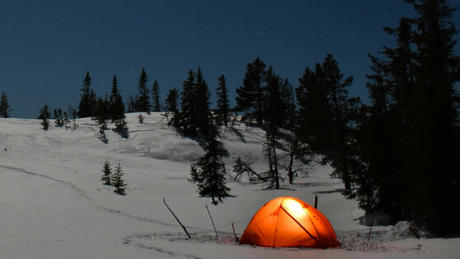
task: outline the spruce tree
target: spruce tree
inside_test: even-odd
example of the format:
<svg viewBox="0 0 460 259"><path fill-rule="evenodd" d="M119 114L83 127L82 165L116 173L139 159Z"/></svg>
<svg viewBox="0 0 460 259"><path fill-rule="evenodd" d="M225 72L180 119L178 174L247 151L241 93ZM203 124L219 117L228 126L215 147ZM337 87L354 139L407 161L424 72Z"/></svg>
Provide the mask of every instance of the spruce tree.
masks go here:
<svg viewBox="0 0 460 259"><path fill-rule="evenodd" d="M401 174L402 158L408 156L403 152L401 144L406 137L408 128L405 123L409 121L408 103L411 98L414 87L413 69L415 64L415 53L410 47L413 41L411 25L410 20L403 18L397 28L386 28L387 32L397 37L397 47L393 49L387 47L381 52L386 56L385 60L369 55L372 63L371 68L373 73L367 76L368 80L367 86L371 105L362 109L362 115L359 121L357 140L359 144L359 154L361 163L367 166L360 166L356 172L355 183L356 187L355 192L361 208L365 209L367 213L385 213L391 216L393 222L408 218L402 203L402 197L408 185L408 178Z"/></svg>
<svg viewBox="0 0 460 259"><path fill-rule="evenodd" d="M64 119L62 114L62 110L60 108L56 109L58 110L54 109L54 115L55 123L56 127L63 127L64 125Z"/></svg>
<svg viewBox="0 0 460 259"><path fill-rule="evenodd" d="M180 113L177 108L178 93L178 89L170 89L168 93L167 97L165 101L165 106L166 116L168 120L168 125L172 125L172 126L177 129L181 126L179 124L181 120L180 117ZM168 118L169 113L173 113L172 114L171 118Z"/></svg>
<svg viewBox="0 0 460 259"><path fill-rule="evenodd" d="M4 117L2 118L7 118L9 117L9 113L10 109L8 102L8 98L5 92L3 90L2 93L0 105L0 116Z"/></svg>
<svg viewBox="0 0 460 259"><path fill-rule="evenodd" d="M127 184L124 182L123 177L124 174L120 165L120 162L115 169L115 170L116 171L111 174L111 183L115 188L115 192L121 195L124 195Z"/></svg>
<svg viewBox="0 0 460 259"><path fill-rule="evenodd" d="M217 97L217 104L216 117L219 125L224 125L226 128L229 120L229 112L230 108L229 107L228 90L227 90L225 77L222 73L222 75L218 77Z"/></svg>
<svg viewBox="0 0 460 259"><path fill-rule="evenodd" d="M460 149L459 142L460 136L459 115L455 107L455 85L460 79L458 70L460 57L454 55L455 37L456 31L453 20L453 13L455 9L451 7L443 0L413 0L408 2L412 3L417 14L416 18L412 20L416 29L414 33L414 43L418 49L415 57L414 80L415 87L413 97L408 105L409 120L407 134L403 140L403 152L409 156L404 158L402 168L403 174L407 176L411 183L403 198L404 206L417 218L423 218L432 231L442 234L460 233L459 212L452 212L450 198L460 197L460 175Z"/></svg>
<svg viewBox="0 0 460 259"><path fill-rule="evenodd" d="M183 89L181 93L181 110L178 114L179 116L175 118L179 127L179 131L185 136L196 137L198 134L196 126L197 118L195 99L196 98L195 91L196 84L195 81L195 73L191 70L189 70L187 79L183 83Z"/></svg>
<svg viewBox="0 0 460 259"><path fill-rule="evenodd" d="M280 82L280 93L281 105L279 110L281 119L279 127L281 127L293 131L295 127L296 119L296 111L295 98L294 89L287 78L286 78Z"/></svg>
<svg viewBox="0 0 460 259"><path fill-rule="evenodd" d="M138 112L145 112L149 113L150 111L150 103L148 89L146 85L148 80L147 75L144 68L143 67L139 78L138 85L139 96L136 101L137 101L136 106Z"/></svg>
<svg viewBox="0 0 460 259"><path fill-rule="evenodd" d="M371 98L371 103L360 123L359 145L361 150L359 155L364 165L361 169L357 192L361 207L371 213L375 211L389 214L393 223L399 220L413 220L428 227L434 233L443 235L460 233L459 213L451 208L451 199L460 196L459 182L460 160L460 134L456 104L455 84L459 79L459 57L454 55L454 39L455 29L452 21L453 9L443 0L412 0L408 2L414 6L417 16L413 18L402 18L396 28L386 28L386 31L396 37L396 48L383 48L383 60L371 56L373 73L369 78L369 91Z"/></svg>
<svg viewBox="0 0 460 259"><path fill-rule="evenodd" d="M243 85L236 90L237 94L236 101L237 101L237 105L236 109L240 111L245 113L243 118L255 118L258 125L262 125L263 121L264 107L263 99L264 101L264 85L266 72L265 70L266 64L258 57L252 62L247 65L247 70L245 76L243 80Z"/></svg>
<svg viewBox="0 0 460 259"><path fill-rule="evenodd" d="M44 105L40 112L38 119L40 119L42 120L41 124L43 128L46 132L47 129L48 131L49 125L50 112L47 105Z"/></svg>
<svg viewBox="0 0 460 259"><path fill-rule="evenodd" d="M115 124L115 131L119 133L122 137L127 137L127 124L125 120L125 107L123 102L122 97L118 89L118 84L115 74L112 83L112 87L111 94L109 100L109 110L111 122Z"/></svg>
<svg viewBox="0 0 460 259"><path fill-rule="evenodd" d="M194 110L195 114L195 119L192 125L196 128L198 137L206 141L207 141L213 138L212 128L214 127L213 117L209 107L210 102L209 99L209 93L206 81L204 79L202 72L199 67L196 74L196 81L194 95L194 100L193 100L195 108Z"/></svg>
<svg viewBox="0 0 460 259"><path fill-rule="evenodd" d="M177 105L178 95L178 90L176 89L170 89L168 93L167 97L165 101L165 110L171 112L177 112Z"/></svg>
<svg viewBox="0 0 460 259"><path fill-rule="evenodd" d="M104 164L103 171L102 169L103 174L101 178L102 181L104 181L104 184L107 185L111 185L111 176L112 172L110 167L110 163L107 161L106 160Z"/></svg>
<svg viewBox="0 0 460 259"><path fill-rule="evenodd" d="M217 205L220 201L221 203L225 197L229 196L229 190L231 189L226 186L225 179L226 174L225 165L221 158L226 153L219 142L216 140L217 134L217 130L214 126L211 131L212 132L206 148L206 154L202 157L201 157L197 163L192 164L191 169L191 181L197 184L200 196L211 197L213 205Z"/></svg>
<svg viewBox="0 0 460 259"><path fill-rule="evenodd" d="M89 116L93 118L91 119L95 119L95 117L97 112L98 106L97 108L98 102L98 98L96 94L92 88L89 93L89 108L90 114Z"/></svg>
<svg viewBox="0 0 460 259"><path fill-rule="evenodd" d="M152 86L152 93L153 105L152 110L155 112L160 112L161 110L160 98L159 85L157 80L155 80Z"/></svg>
<svg viewBox="0 0 460 259"><path fill-rule="evenodd" d="M93 106L90 94L91 92L90 88L91 84L91 78L89 72L87 72L83 81L83 84L81 90L82 92L80 102L79 104L78 115L80 118L93 116L92 115L92 110Z"/></svg>
<svg viewBox="0 0 460 259"><path fill-rule="evenodd" d="M109 110L110 109L109 105L109 101L107 97L107 95L105 99L103 99L99 97L97 100L95 108L95 112L94 116L101 128L105 130L106 128L107 119L108 121L110 119L110 115Z"/></svg>

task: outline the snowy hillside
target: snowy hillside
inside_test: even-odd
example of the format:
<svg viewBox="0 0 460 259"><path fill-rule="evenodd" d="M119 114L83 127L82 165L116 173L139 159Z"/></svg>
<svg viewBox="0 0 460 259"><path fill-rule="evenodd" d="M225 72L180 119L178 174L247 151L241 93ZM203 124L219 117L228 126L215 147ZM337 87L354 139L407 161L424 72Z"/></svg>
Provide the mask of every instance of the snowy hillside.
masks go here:
<svg viewBox="0 0 460 259"><path fill-rule="evenodd" d="M0 119L0 258L357 258L457 258L460 253L460 239L427 239L403 238L402 231L391 227L374 227L368 248L363 252L370 228L358 224L356 219L363 215L356 202L344 198L339 192L343 186L339 180L328 178L331 170L328 166L315 166L308 177L297 178L294 185L285 184L281 190L264 190L262 185L254 185L230 181L229 186L234 197L226 198L223 204L209 207L221 237L217 241L205 207L211 199L198 197L195 185L188 181L191 162L195 162L204 152L196 141L181 137L167 126L166 122L159 113L145 114L144 124L138 124L137 114L128 114L129 138L123 138L110 130L105 131L109 142L104 144L98 137L99 133L95 122L88 119L77 120L79 127L75 130L51 127L48 131L42 131L39 120L21 119ZM253 215L264 203L278 196L294 196L312 204L316 193L319 198L319 209L328 217L343 247L339 249L273 249L238 245L233 242L230 222L234 222L237 233L241 234ZM231 155L225 159L228 173L232 169L233 161L239 156L252 163L255 169L265 170L262 146L264 139L263 130L238 123L234 129L223 129L221 140ZM104 185L100 180L104 161L109 161L113 167L119 163L125 173L124 177L128 184L125 197L114 193L113 187ZM192 234L193 239L189 241L161 201L165 196L170 205Z"/></svg>

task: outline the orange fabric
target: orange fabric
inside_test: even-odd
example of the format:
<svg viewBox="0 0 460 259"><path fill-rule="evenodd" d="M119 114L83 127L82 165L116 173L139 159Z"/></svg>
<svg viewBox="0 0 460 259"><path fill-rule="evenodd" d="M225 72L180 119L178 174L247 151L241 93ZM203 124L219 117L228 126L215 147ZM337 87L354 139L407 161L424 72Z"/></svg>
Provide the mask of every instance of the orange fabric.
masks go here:
<svg viewBox="0 0 460 259"><path fill-rule="evenodd" d="M270 247L314 247L319 248L338 247L339 243L336 238L333 228L325 216L318 210L312 207L303 201L293 197L280 197L272 200L267 203L254 215L240 239L240 244L249 244Z"/></svg>

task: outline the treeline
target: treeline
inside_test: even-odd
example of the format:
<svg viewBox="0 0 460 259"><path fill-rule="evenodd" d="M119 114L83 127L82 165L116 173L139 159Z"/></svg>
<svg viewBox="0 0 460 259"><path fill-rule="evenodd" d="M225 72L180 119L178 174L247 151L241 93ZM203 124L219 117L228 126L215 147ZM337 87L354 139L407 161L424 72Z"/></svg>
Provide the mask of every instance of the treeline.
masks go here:
<svg viewBox="0 0 460 259"><path fill-rule="evenodd" d="M456 31L452 19L454 9L444 1L426 0L411 0L417 16L413 18L401 18L395 29L388 27L384 29L397 40L394 48L384 47L378 57L370 55L372 73L368 75L367 87L370 99L370 104L362 104L358 98L348 97L347 87L352 83L352 77L344 78L332 56L327 56L322 64L317 64L313 69L307 68L296 91L298 104L298 122L296 126L296 135L300 142L307 144L308 150L322 156L323 162L332 164L335 174L344 181L346 197L356 198L368 214L387 214L392 223L401 220L410 220L426 227L434 233L445 235L460 233L459 212L452 207L454 201L460 197L460 131L459 116L460 100L454 85L460 80L460 57L454 55L454 35Z"/></svg>

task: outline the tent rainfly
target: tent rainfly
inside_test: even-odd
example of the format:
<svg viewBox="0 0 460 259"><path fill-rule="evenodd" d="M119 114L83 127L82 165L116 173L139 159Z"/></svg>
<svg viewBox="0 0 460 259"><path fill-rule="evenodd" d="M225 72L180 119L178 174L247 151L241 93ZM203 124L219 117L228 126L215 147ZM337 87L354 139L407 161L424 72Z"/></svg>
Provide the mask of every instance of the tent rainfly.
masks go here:
<svg viewBox="0 0 460 259"><path fill-rule="evenodd" d="M318 210L299 199L292 197L280 197L272 200L267 203L254 215L240 239L240 244L248 244L267 247L311 247L318 248L339 247L339 243L336 238L333 228L325 216Z"/></svg>

